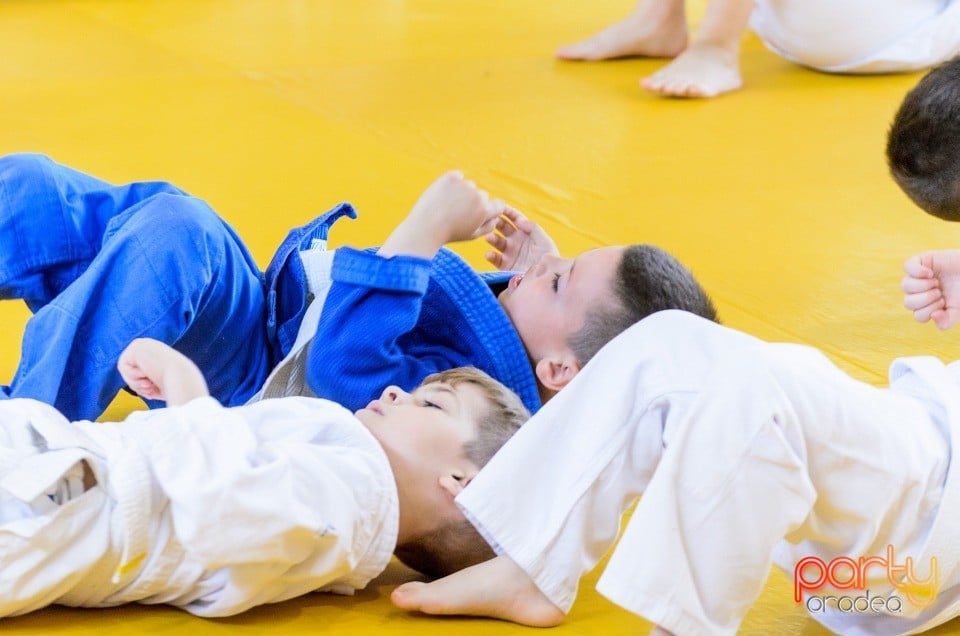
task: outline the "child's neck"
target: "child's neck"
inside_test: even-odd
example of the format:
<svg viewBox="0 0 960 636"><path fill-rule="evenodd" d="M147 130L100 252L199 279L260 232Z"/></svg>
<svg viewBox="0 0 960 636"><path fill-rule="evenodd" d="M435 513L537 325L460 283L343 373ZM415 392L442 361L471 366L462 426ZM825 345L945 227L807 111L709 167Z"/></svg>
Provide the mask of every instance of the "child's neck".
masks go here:
<svg viewBox="0 0 960 636"><path fill-rule="evenodd" d="M397 544L401 545L416 537L426 533L434 528L434 512L431 506L423 498L423 487L415 485L405 469L403 462L394 457L390 450L384 447L388 458L397 488L399 516Z"/></svg>

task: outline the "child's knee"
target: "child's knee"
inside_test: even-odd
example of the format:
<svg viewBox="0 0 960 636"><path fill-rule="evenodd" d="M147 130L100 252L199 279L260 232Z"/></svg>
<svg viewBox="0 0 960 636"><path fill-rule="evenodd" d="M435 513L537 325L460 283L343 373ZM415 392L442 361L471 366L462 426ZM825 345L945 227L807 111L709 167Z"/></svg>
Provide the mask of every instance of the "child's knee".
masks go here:
<svg viewBox="0 0 960 636"><path fill-rule="evenodd" d="M220 243L227 231L223 222L211 208L201 200L187 195L161 193L150 197L138 205L112 220L105 241L123 233L134 233L145 248L161 251L177 250L190 246L201 250L207 245Z"/></svg>
<svg viewBox="0 0 960 636"><path fill-rule="evenodd" d="M33 181L47 173L49 169L54 163L49 157L36 153L11 153L0 157L0 180L14 182Z"/></svg>
<svg viewBox="0 0 960 636"><path fill-rule="evenodd" d="M46 155L31 153L14 153L0 157L0 201L5 202L0 207L0 216L9 217L28 208L36 207L33 202L44 198L41 192L47 188L50 181L51 168L56 164Z"/></svg>
<svg viewBox="0 0 960 636"><path fill-rule="evenodd" d="M192 289L204 288L226 272L249 269L252 264L238 238L220 217L203 201L191 196L168 194L156 194L135 208L116 219L117 226L109 229L110 241L128 241L133 238L137 250L141 252L153 268L169 273L175 272L181 284L189 284Z"/></svg>

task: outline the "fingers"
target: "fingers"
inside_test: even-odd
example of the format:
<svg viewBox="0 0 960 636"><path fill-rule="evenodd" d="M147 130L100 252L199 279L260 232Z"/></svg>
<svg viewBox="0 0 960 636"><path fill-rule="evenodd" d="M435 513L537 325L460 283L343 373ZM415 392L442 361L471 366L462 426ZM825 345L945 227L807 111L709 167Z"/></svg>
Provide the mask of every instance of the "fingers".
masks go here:
<svg viewBox="0 0 960 636"><path fill-rule="evenodd" d="M492 218L494 219L489 219L481 225L475 233L474 236L477 237L482 235L486 236L487 234L491 233L495 226L496 222L496 218Z"/></svg>
<svg viewBox="0 0 960 636"><path fill-rule="evenodd" d="M936 277L928 278L918 278L908 274L901 280L901 290L907 294L914 294L931 290L939 287L939 281Z"/></svg>
<svg viewBox="0 0 960 636"><path fill-rule="evenodd" d="M503 236L494 232L489 232L484 237L487 243L491 245L495 249L500 252L506 251L508 244L507 239Z"/></svg>
<svg viewBox="0 0 960 636"><path fill-rule="evenodd" d="M500 269L503 262L502 254L498 252L494 251L487 251L484 255L485 259L498 269Z"/></svg>
<svg viewBox="0 0 960 636"><path fill-rule="evenodd" d="M517 231L516 227L507 216L501 216L498 221L496 226L496 230L507 237L511 236Z"/></svg>
<svg viewBox="0 0 960 636"><path fill-rule="evenodd" d="M517 210L509 206L506 206L503 214L505 218L504 224L505 228L500 228L498 225L498 230L502 231L507 230L509 232L508 236L517 230L530 235L537 226L536 223Z"/></svg>
<svg viewBox="0 0 960 636"><path fill-rule="evenodd" d="M153 382L146 378L140 380L135 382L130 388L143 398L150 399L163 399L162 393L157 386Z"/></svg>
<svg viewBox="0 0 960 636"><path fill-rule="evenodd" d="M501 251L506 248L509 241L518 231L529 236L537 225L514 209L504 204L500 217L497 221L495 230L507 240L499 240L495 244L491 238L487 240Z"/></svg>
<svg viewBox="0 0 960 636"><path fill-rule="evenodd" d="M493 232L497 224L501 218L501 214L505 204L499 200L488 200L482 197L489 197L485 192L480 191L481 197L482 216L479 227L472 233L473 239Z"/></svg>
<svg viewBox="0 0 960 636"><path fill-rule="evenodd" d="M121 376L130 389L146 399L162 399L162 393L159 388L135 362L121 360L118 366Z"/></svg>
<svg viewBox="0 0 960 636"><path fill-rule="evenodd" d="M934 277L934 272L932 268L932 255L928 253L922 253L908 258L905 262L903 268L907 275L916 278L928 279Z"/></svg>
<svg viewBox="0 0 960 636"><path fill-rule="evenodd" d="M514 224L518 226L524 223L532 223L524 214L512 207L506 205L503 215L507 218Z"/></svg>
<svg viewBox="0 0 960 636"><path fill-rule="evenodd" d="M942 294L939 289L932 289L927 291L916 293L909 293L904 296L903 304L905 308L910 310L915 311L934 305L942 307L944 303Z"/></svg>
<svg viewBox="0 0 960 636"><path fill-rule="evenodd" d="M933 303L929 305L916 309L913 313L915 320L919 322L925 322L930 321L934 313L944 310L944 306L942 302Z"/></svg>

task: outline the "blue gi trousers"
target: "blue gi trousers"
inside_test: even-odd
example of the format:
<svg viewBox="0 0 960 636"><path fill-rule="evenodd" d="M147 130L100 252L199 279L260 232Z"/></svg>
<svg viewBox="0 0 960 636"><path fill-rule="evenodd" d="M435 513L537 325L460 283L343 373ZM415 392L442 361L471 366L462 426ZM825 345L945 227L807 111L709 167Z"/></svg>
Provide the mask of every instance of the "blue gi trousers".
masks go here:
<svg viewBox="0 0 960 636"><path fill-rule="evenodd" d="M10 385L0 387L0 398L29 397L54 405L70 420L96 419L124 385L115 367L120 352L135 337L151 337L172 345L195 361L203 371L213 396L228 406L245 402L259 388L270 370L263 275L235 232L204 202L165 182L144 182L116 186L58 164L41 155L19 154L0 158L0 299L22 298L34 313L24 332L20 364Z"/></svg>

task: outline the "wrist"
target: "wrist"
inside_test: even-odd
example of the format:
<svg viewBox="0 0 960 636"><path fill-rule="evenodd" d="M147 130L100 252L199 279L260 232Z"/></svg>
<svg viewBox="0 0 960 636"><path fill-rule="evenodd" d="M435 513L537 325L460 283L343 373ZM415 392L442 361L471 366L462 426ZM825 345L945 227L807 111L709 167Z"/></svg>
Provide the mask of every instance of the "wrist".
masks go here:
<svg viewBox="0 0 960 636"><path fill-rule="evenodd" d="M408 219L401 223L390 235L378 251L380 256L409 255L432 259L443 245L447 242L446 237L436 228L423 225L413 222Z"/></svg>

